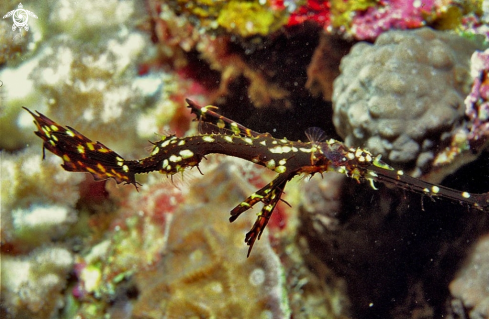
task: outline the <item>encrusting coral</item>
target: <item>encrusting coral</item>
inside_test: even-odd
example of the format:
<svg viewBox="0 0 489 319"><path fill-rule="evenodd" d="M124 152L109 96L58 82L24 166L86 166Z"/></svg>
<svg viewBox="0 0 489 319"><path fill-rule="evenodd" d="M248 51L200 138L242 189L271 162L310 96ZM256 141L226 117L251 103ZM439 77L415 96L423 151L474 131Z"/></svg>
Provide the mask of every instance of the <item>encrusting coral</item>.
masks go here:
<svg viewBox="0 0 489 319"><path fill-rule="evenodd" d="M251 1L233 0L224 2L218 1L210 3L207 1L193 1L191 2L179 0L177 1L166 1L177 13L186 15L197 24L207 30L216 30L223 29L230 33L245 37L260 35L265 36L276 31L287 22L288 18L287 11L272 5L269 1Z"/></svg>
<svg viewBox="0 0 489 319"><path fill-rule="evenodd" d="M285 283L285 271L276 254L272 249L266 233L262 236L262 244L248 260L242 235L252 223L253 215L230 225L223 207L230 207L250 191L249 183L240 176L241 167L231 161L217 161L210 166L219 165L218 169L207 171L208 165L204 165L205 178L186 176L193 181L189 191L184 182L179 191L172 183L153 177L142 186L139 193L134 192L120 203L121 207L111 223L106 238L78 257L75 266L78 282L72 291L79 305L73 312L85 318L92 318L121 309L134 318L145 318L178 317L192 315L226 317L233 315L252 318L263 316L281 318L290 314ZM120 199L127 190L108 186L111 195ZM136 291L137 300L128 300L128 290ZM125 300L122 305L109 304L107 300Z"/></svg>
<svg viewBox="0 0 489 319"><path fill-rule="evenodd" d="M470 120L468 138L471 148L478 150L483 149L489 139L489 49L482 52L476 52L472 55L471 64L471 76L474 82L470 93L465 100L466 113Z"/></svg>
<svg viewBox="0 0 489 319"><path fill-rule="evenodd" d="M282 318L290 315L284 279L284 271L276 254L271 249L267 234L263 234L261 245L250 257L246 259L246 247L242 245L242 233L252 224L252 218L245 218L230 226L224 215L220 213L223 207L230 207L249 191L246 183L234 172L234 166L223 161L217 171L205 173L206 178L193 185L186 204L173 214L167 245L157 266L150 271L136 274L135 280L141 295L134 307L134 318L186 317L191 316L203 317Z"/></svg>
<svg viewBox="0 0 489 319"><path fill-rule="evenodd" d="M69 174L59 170L59 161L49 157L43 162L38 150L30 148L14 155L1 150L0 155L2 159L0 165L2 172L1 184L2 212L2 224L1 235L2 243L16 246L17 252L34 247L63 235L67 231L68 227L76 221L75 205L79 198L78 188L77 184L86 178L84 176Z"/></svg>
<svg viewBox="0 0 489 319"><path fill-rule="evenodd" d="M484 47L475 41L471 41L449 33L424 28L410 31L392 31L382 34L373 45L363 42L355 45L350 52L341 62L341 75L335 80L333 97L334 111L334 123L337 131L345 140L347 145L363 145L374 153L381 154L391 163L416 168L415 174L423 172L435 156L437 151L449 142L449 138L462 124L465 111L463 100L470 90L471 81L468 70L470 57L475 50Z"/></svg>
<svg viewBox="0 0 489 319"><path fill-rule="evenodd" d="M51 112L55 112L61 117L71 121L80 129L86 129L97 139L101 139L106 136L111 138L114 142L124 140L123 147L132 147L123 136L135 136L135 127L131 121L140 112L137 108L144 104L144 97L141 90L135 86L136 69L134 63L147 45L147 38L142 34L135 32L122 39L109 39L105 45L100 47L84 46L80 42L61 37L53 40L50 47L46 47L38 65L31 74L36 89L42 91L47 104ZM77 46L82 50L72 50Z"/></svg>
<svg viewBox="0 0 489 319"><path fill-rule="evenodd" d="M147 139L154 139L154 132L163 132L179 105L174 93L183 94L190 85L176 74L163 71L144 64L154 57L149 35L135 28L144 20L144 9L135 1L107 1L101 4L96 1L73 4L61 0L53 2L50 13L37 6L25 3L26 7L39 15L39 25L33 25L22 41L27 41L27 50L9 46L8 51L2 51L10 42L0 44L0 54L8 54L9 62L3 63L0 72L0 133L2 225L1 229L2 251L2 278L6 272L13 275L16 265L33 264L31 268L35 273L35 263L40 262L49 279L53 279L53 291L40 279L30 278L28 287L31 292L16 297L18 281L2 280L2 300L0 316L48 318L59 315L55 310L62 306L62 299L54 295L65 286L65 276L72 268L73 259L62 268L44 258L31 257L42 251L43 255L55 254L60 245L72 257L71 250L81 241L87 240L81 246L88 251L92 237L101 236L105 204L95 207L93 194L84 195L79 184L87 178L81 174L66 174L60 168L60 161L47 155L44 161L41 146L32 142L32 120L24 116L21 106L28 106L44 111L49 110L70 121L75 127L87 129L100 139L109 139L127 152L131 152L135 145L147 145ZM36 294L53 292L53 298L39 305ZM92 207L83 211L84 204L78 201L83 195ZM87 226L88 211L98 217ZM60 284L54 282L59 275ZM92 183L88 179L84 187Z"/></svg>

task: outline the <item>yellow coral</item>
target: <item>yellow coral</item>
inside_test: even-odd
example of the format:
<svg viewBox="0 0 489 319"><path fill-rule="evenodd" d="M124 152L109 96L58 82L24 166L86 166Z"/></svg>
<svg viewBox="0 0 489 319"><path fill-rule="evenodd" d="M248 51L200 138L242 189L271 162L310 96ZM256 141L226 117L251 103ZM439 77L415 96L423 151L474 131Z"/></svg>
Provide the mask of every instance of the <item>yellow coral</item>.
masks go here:
<svg viewBox="0 0 489 319"><path fill-rule="evenodd" d="M288 16L282 12L272 11L269 7L261 5L258 3L251 2L231 1L220 11L217 21L218 24L229 32L235 32L244 37L256 35L266 35L277 30L287 22Z"/></svg>
<svg viewBox="0 0 489 319"><path fill-rule="evenodd" d="M365 0L353 1L335 0L331 0L331 20L333 27L337 28L342 27L346 28L347 30L350 28L351 20L353 16L355 11L361 11L365 10L370 7L374 6L379 2L376 0Z"/></svg>

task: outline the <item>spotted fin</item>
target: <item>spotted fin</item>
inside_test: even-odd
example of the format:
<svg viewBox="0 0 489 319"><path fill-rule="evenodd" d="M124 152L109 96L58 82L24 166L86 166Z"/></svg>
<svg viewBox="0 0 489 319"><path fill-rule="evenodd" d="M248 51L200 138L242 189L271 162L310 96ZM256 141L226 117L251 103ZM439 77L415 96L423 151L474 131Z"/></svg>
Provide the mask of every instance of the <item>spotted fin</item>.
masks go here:
<svg viewBox="0 0 489 319"><path fill-rule="evenodd" d="M254 206L257 202L262 202L264 205L255 222L250 231L246 234L245 241L249 246L248 255L249 257L255 241L259 239L269 220L275 207L280 200L284 189L288 180L291 178L289 174L279 174L274 180L250 196L243 202L236 206L231 212L230 222L233 222L243 213Z"/></svg>
<svg viewBox="0 0 489 319"><path fill-rule="evenodd" d="M116 153L108 148L103 144L99 142L94 142L83 135L74 129L68 126L66 128L59 125L39 112L36 114L24 107L34 118L34 122L39 130L34 133L43 140L43 159L44 157L44 148L62 158L63 162L62 166L65 170L75 172L87 172L92 174L95 180L104 180L109 178L113 178L119 183L128 183L136 186L135 173L132 168L134 161L126 161Z"/></svg>
<svg viewBox="0 0 489 319"><path fill-rule="evenodd" d="M261 134L250 129L238 123L215 112L211 110L218 108L214 106L209 106L201 107L191 100L186 99L188 106L191 110L191 112L197 116L197 120L200 121L203 127L210 127L210 132L204 132L207 133L218 133L225 134L238 135L250 137L255 137Z"/></svg>

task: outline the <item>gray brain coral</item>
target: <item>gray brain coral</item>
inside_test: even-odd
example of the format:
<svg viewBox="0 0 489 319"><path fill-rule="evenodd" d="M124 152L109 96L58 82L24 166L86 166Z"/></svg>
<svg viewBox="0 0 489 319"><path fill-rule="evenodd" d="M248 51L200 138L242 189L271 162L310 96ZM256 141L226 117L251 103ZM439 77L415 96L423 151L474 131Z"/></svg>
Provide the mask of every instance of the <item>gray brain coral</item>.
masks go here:
<svg viewBox="0 0 489 319"><path fill-rule="evenodd" d="M393 31L382 34L373 45L365 42L356 44L348 55L342 60L340 68L341 74L334 82L333 102L334 106L334 123L337 131L349 146L363 146L375 153L382 154L389 162L418 168L422 171L448 139L458 126L463 123L464 111L464 99L470 89L469 65L471 54L482 46L474 42L450 33L424 28L410 31Z"/></svg>

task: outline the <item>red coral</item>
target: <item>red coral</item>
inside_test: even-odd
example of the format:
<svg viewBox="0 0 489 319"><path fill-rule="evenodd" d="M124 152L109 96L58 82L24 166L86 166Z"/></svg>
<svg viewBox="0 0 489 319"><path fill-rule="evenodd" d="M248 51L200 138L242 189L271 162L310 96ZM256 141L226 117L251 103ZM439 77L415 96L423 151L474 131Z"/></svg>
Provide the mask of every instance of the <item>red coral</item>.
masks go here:
<svg viewBox="0 0 489 319"><path fill-rule="evenodd" d="M317 0L308 0L306 5L300 7L290 15L290 17L287 26L292 26L296 25L301 24L307 21L313 21L317 23L325 28L330 25L330 3L325 1Z"/></svg>

